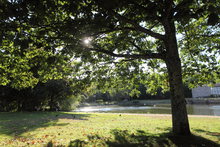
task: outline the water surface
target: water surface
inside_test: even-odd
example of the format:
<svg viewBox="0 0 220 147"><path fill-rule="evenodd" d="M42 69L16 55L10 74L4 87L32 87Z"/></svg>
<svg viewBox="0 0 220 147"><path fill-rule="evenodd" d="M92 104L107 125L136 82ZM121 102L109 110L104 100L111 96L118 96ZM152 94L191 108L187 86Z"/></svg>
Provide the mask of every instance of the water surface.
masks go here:
<svg viewBox="0 0 220 147"><path fill-rule="evenodd" d="M171 113L171 109L169 104L160 104L162 105L146 106L118 106L114 105L102 106L96 106L82 107L77 109L76 111L81 112L103 112L128 113L137 113L156 114L169 114ZM187 108L188 114L195 115L205 115L220 116L220 105L199 105L193 104L195 105L187 105Z"/></svg>

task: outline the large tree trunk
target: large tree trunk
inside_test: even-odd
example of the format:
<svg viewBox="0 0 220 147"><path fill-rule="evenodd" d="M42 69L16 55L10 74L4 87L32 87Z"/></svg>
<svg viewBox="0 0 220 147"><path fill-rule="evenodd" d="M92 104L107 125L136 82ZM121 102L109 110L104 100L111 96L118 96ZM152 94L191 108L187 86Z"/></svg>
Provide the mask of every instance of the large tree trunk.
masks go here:
<svg viewBox="0 0 220 147"><path fill-rule="evenodd" d="M167 66L168 70L169 80L171 96L171 100L172 116L173 133L175 134L182 135L189 135L190 133L189 125L186 107L186 102L184 96L183 85L182 80L181 65L179 57L175 57L177 58L172 58L166 61Z"/></svg>
<svg viewBox="0 0 220 147"><path fill-rule="evenodd" d="M174 134L183 135L188 135L192 134L190 132L188 119L186 107L186 102L184 97L184 93L182 77L181 63L178 51L176 36L176 32L174 23L170 23L166 23L165 32L166 32L165 36L166 36L165 44L166 48L166 57L165 61L167 66L168 71L171 97L172 118L173 132Z"/></svg>

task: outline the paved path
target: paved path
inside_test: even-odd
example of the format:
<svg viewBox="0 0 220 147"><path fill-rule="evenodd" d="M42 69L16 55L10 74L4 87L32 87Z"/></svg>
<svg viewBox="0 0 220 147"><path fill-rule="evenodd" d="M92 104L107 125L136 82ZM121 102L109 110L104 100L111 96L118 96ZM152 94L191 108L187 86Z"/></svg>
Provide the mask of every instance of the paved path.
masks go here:
<svg viewBox="0 0 220 147"><path fill-rule="evenodd" d="M122 114L131 115L137 115L150 116L161 117L162 116L171 117L171 114L149 114L135 113L105 113L108 114L119 114L124 115ZM216 116L204 115L187 115L190 117L204 117L208 118L206 117L211 118L220 118L220 116Z"/></svg>

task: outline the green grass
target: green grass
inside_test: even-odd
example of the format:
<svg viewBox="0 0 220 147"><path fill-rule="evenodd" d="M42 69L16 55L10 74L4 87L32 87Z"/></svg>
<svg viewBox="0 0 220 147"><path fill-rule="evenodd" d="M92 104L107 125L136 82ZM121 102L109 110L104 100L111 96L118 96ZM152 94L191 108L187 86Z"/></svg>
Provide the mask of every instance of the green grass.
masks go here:
<svg viewBox="0 0 220 147"><path fill-rule="evenodd" d="M94 113L85 113L45 112L26 112L24 113L0 113L0 146L17 146L15 147L24 146L97 146L160 146L178 146L182 145L189 146L218 146L220 143L220 118L208 118L190 117L191 129L194 135L189 137L173 136L170 134L171 126L171 118L168 116L150 116L138 115Z"/></svg>

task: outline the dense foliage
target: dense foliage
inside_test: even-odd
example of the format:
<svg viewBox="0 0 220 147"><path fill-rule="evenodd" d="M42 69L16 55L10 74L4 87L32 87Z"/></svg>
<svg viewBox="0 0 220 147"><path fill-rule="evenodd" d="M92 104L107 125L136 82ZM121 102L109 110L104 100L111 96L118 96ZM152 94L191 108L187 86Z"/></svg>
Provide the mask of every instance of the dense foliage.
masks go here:
<svg viewBox="0 0 220 147"><path fill-rule="evenodd" d="M89 80L107 88L117 86L121 83L128 83L118 87L126 89L130 88L135 94L140 83L148 85L148 90L152 92L159 87L165 90L168 90L167 72L163 63L161 65L161 60L157 60L156 52L162 53L165 51L163 43L153 34L148 34L146 28L149 26L151 32L156 32L156 34L163 34L164 29L160 20L164 17L161 9L167 1L162 2L160 5L158 1L119 1L115 0L110 3L107 1L71 1L67 0L55 1L41 1L35 0L30 2L26 0L10 1L5 0L1 2L1 28L1 50L0 54L1 58L1 85L10 85L17 88L28 87L35 85L39 82L54 78L61 78L64 67L71 58L71 60L80 58L81 66L80 70L84 76L90 76ZM174 20L176 21L177 31L180 35L179 42L183 67L185 82L193 87L198 84L215 83L215 79L219 79L219 74L215 72L219 70L219 52L219 34L218 1L181 1L177 0L173 2L175 6L175 13ZM150 60L144 60L146 55L156 55ZM84 44L85 38L90 40L89 44ZM109 82L103 85L104 80Z"/></svg>
<svg viewBox="0 0 220 147"><path fill-rule="evenodd" d="M72 110L77 104L78 100L75 95L74 90L71 86L70 83L64 80L50 80L45 83L38 83L34 88L28 87L30 88L17 89L6 86L1 86L0 89L1 93L0 94L0 111L39 111L48 110L52 111L67 110Z"/></svg>

